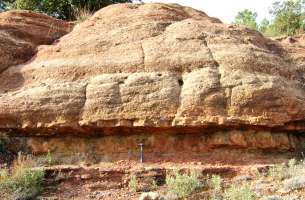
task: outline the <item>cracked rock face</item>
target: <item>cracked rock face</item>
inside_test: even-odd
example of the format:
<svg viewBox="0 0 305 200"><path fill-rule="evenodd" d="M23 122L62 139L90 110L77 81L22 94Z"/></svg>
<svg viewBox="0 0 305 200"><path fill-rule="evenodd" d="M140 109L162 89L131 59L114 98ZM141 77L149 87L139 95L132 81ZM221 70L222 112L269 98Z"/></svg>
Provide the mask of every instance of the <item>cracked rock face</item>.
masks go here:
<svg viewBox="0 0 305 200"><path fill-rule="evenodd" d="M291 130L304 130L305 125L301 125L305 118L304 55L298 54L297 62L292 55L295 47L263 37L260 33L241 27L223 24L218 20L194 9L173 4L146 4L140 5L118 4L104 8L96 13L88 20L76 26L72 32L62 37L56 44L40 47L35 57L25 64L11 66L0 74L0 129L43 129L62 130L71 128L80 132L96 128L127 127L154 127L163 128L220 126L249 126L278 127ZM7 57L13 56L13 52L6 52ZM0 56L0 64L6 61Z"/></svg>

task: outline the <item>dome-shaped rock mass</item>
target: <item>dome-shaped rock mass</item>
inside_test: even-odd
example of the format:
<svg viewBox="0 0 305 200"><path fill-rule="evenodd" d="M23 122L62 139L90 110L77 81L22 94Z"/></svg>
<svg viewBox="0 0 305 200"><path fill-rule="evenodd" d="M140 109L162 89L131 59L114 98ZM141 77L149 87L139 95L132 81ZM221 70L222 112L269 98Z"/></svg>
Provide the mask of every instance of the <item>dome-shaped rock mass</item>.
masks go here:
<svg viewBox="0 0 305 200"><path fill-rule="evenodd" d="M67 34L70 24L49 18L40 14L16 13L21 19L12 18L10 12L0 14L0 70L0 129L22 131L29 133L62 134L69 133L80 134L95 133L99 134L134 133L141 132L157 134L159 132L191 133L199 132L204 129L242 129L246 128L287 131L298 131L305 130L305 81L304 77L305 57L303 44L268 39L258 32L240 26L223 24L220 20L210 17L203 12L175 4L118 4L106 7L97 12L89 19L75 26L73 30ZM50 44L41 46L34 51L34 47L43 44Z"/></svg>

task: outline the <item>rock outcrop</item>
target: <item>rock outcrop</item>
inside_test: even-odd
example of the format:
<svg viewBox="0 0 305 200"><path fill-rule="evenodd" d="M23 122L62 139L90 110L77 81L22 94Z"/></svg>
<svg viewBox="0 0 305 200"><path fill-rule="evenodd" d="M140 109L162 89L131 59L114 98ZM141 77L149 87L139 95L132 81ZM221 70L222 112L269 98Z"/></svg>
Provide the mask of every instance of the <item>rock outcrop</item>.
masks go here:
<svg viewBox="0 0 305 200"><path fill-rule="evenodd" d="M66 34L72 30L72 24L59 20L54 19L45 15L40 14L28 11L10 11L6 12L0 13L0 72L1 72L10 66L19 64L24 63L33 57L36 52L36 46L45 44L48 45L52 43L57 39L61 37Z"/></svg>
<svg viewBox="0 0 305 200"><path fill-rule="evenodd" d="M305 130L305 82L304 78L305 56L303 47L295 48L275 40L268 39L258 32L234 25L226 25L200 11L174 4L117 4L105 8L97 12L91 18L76 26L72 32L62 37L53 45L40 47L36 55L27 63L16 65L25 61L32 55L33 46L50 42L66 32L67 23L56 21L59 32L52 31L50 38L47 30L51 25L51 19L39 15L24 17L22 21L16 20L7 27L20 39L8 40L7 32L1 32L5 37L0 37L8 44L0 49L0 69L8 68L0 74L0 128L33 132L37 131L85 133L98 129L102 133L117 127L119 132L126 128L130 132L136 130L159 128L166 130L184 128L200 130L205 127L258 127L285 130ZM3 12L0 16L0 23L13 14ZM15 51L16 47L21 45L21 51Z"/></svg>

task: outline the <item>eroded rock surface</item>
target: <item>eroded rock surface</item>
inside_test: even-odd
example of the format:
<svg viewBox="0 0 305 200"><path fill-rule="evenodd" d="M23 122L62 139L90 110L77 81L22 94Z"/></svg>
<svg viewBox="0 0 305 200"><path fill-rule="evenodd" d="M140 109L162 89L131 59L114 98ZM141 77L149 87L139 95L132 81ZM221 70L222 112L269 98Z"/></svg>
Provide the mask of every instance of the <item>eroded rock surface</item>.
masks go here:
<svg viewBox="0 0 305 200"><path fill-rule="evenodd" d="M49 44L53 43L57 39L68 33L72 28L72 24L59 20L54 19L45 15L40 14L28 11L10 11L6 12L0 13L0 72L1 72L10 66L20 64L25 62L32 58L36 52L36 48L38 45Z"/></svg>
<svg viewBox="0 0 305 200"><path fill-rule="evenodd" d="M86 132L94 129L105 130L114 127L146 128L148 132L150 127L166 128L193 127L206 127L212 125L216 127L234 127L255 126L280 128L284 130L304 130L305 109L304 66L304 54L293 55L293 51L304 51L304 47L295 48L267 38L257 32L242 27L223 24L218 20L194 9L173 4L145 4L141 5L119 4L107 7L97 12L88 20L76 26L72 32L64 36L55 44L41 48L31 61L21 65L11 66L0 74L0 129L39 130L54 130L54 132L63 132L68 129L74 132ZM45 32L41 32L42 41L48 41ZM6 57L12 58L14 53L7 51ZM1 55L0 62L5 63L7 59ZM0 22L7 15L0 14ZM14 60L8 65L20 63ZM27 23L31 27L35 25Z"/></svg>

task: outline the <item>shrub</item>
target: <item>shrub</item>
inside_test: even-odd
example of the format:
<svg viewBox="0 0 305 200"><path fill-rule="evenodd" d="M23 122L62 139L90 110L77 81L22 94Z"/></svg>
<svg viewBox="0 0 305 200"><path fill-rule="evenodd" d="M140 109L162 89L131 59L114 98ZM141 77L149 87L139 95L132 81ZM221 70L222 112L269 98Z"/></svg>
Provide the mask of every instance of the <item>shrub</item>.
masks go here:
<svg viewBox="0 0 305 200"><path fill-rule="evenodd" d="M291 159L291 161L290 159L287 166L283 165L277 166L275 166L269 169L268 174L274 181L279 181L296 176L299 176L305 173L304 165L302 162L298 163L299 162L295 159Z"/></svg>
<svg viewBox="0 0 305 200"><path fill-rule="evenodd" d="M213 189L217 191L221 191L221 186L222 180L220 176L216 175L212 175L211 179L210 180L210 184Z"/></svg>
<svg viewBox="0 0 305 200"><path fill-rule="evenodd" d="M128 184L129 188L133 190L135 193L138 189L138 182L135 175L132 175L130 179Z"/></svg>
<svg viewBox="0 0 305 200"><path fill-rule="evenodd" d="M31 198L39 193L42 189L41 185L43 181L44 175L44 171L40 170L33 170L29 167L31 162L27 160L19 153L18 158L10 172L8 169L2 169L0 173L0 195L1 199L27 199Z"/></svg>
<svg viewBox="0 0 305 200"><path fill-rule="evenodd" d="M250 186L246 184L244 185L232 185L227 189L225 190L224 195L224 200L253 200L257 199L256 194L252 191Z"/></svg>
<svg viewBox="0 0 305 200"><path fill-rule="evenodd" d="M288 171L286 167L282 165L280 166L274 166L270 168L268 172L268 177L269 175L272 179L272 180L276 181L280 181L289 177Z"/></svg>
<svg viewBox="0 0 305 200"><path fill-rule="evenodd" d="M46 161L49 166L56 164L56 162L52 155L50 150L48 150L48 152L46 156Z"/></svg>
<svg viewBox="0 0 305 200"><path fill-rule="evenodd" d="M194 172L193 172L189 175L185 174L181 174L177 172L174 176L167 176L166 179L166 183L170 193L177 195L179 198L183 198L188 196L196 189L202 186L202 185L199 179L198 178L198 174Z"/></svg>
<svg viewBox="0 0 305 200"><path fill-rule="evenodd" d="M212 189L211 199L215 200L217 199L221 199L222 187L222 180L220 176L216 175L212 175L211 179L209 181L210 186Z"/></svg>

